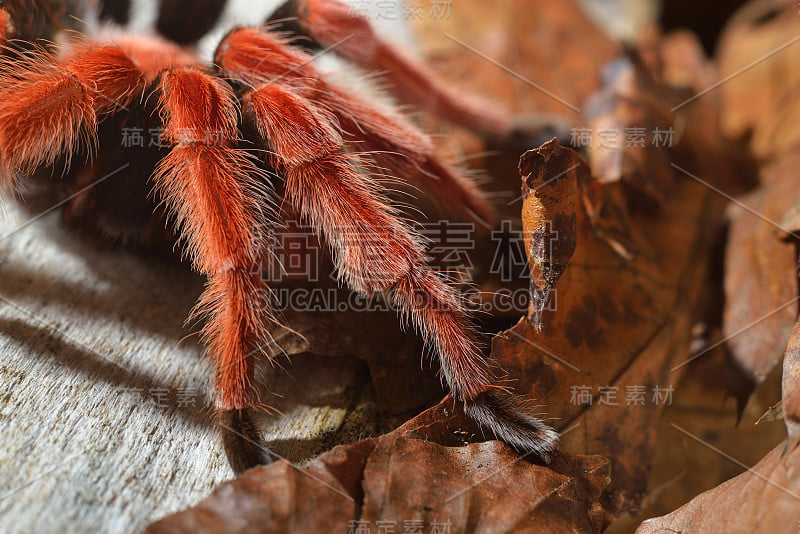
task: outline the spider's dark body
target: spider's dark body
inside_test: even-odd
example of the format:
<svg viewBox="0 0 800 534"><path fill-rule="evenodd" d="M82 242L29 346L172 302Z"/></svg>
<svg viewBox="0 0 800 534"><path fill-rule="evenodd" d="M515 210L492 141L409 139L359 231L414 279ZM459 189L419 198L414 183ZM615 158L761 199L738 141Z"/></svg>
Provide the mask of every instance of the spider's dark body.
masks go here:
<svg viewBox="0 0 800 534"><path fill-rule="evenodd" d="M175 236L164 224L165 213L150 193L151 186L141 177L151 175L158 163L168 152L167 148L152 146L145 140L144 146L124 146L120 141L120 132L128 130L147 132L159 128L159 122L150 112L131 104L127 113L108 117L99 125L97 146L91 155L85 149L74 156L74 160L81 163L67 166L63 159L50 166L42 168L27 179L22 188L25 209L33 213L39 213L51 206L63 204L62 214L65 224L100 241L140 250L170 254L174 250ZM122 169L119 162L127 162Z"/></svg>
<svg viewBox="0 0 800 534"><path fill-rule="evenodd" d="M204 319L203 339L217 367L217 405L226 433L226 447L235 470L270 460L247 411L257 403L253 386L255 359L269 353L270 327L275 323L269 286L257 273L270 251L269 230L279 216L275 199L309 222L330 248L339 278L354 290L366 294L385 292L427 340L441 362L442 376L471 418L519 451L544 454L555 445L556 433L520 408L508 393L494 385L493 373L481 353L464 302L445 277L429 268L422 240L390 202L382 173L416 183L442 204L484 221L493 215L489 204L458 168L438 158L430 139L397 112L374 104L320 77L307 51L326 46L361 67L386 70L398 97L495 137L513 134L509 117L455 92L375 34L368 21L337 0L290 0L271 17L274 24L258 28L235 27L219 42L212 66L205 65L191 47L214 25L226 3L221 1L190 2L163 0L155 28L167 39L117 34L105 44L88 38L65 39L61 32L86 5L76 2L27 0L0 4L7 48L0 78L0 174L5 183L64 200L65 219L110 240L146 248L178 246L208 281L194 314ZM122 23L130 16L130 2L106 1L99 6L99 17ZM122 143L125 131L158 132L157 143ZM174 234L164 230L164 220L173 222Z"/></svg>

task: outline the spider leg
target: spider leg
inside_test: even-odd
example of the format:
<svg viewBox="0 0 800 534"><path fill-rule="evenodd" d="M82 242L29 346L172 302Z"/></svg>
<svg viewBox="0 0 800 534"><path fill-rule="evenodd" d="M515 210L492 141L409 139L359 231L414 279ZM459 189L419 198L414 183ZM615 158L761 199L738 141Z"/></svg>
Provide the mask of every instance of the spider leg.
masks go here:
<svg viewBox="0 0 800 534"><path fill-rule="evenodd" d="M307 99L319 103L333 114L359 152L371 152L376 162L390 170L392 174L416 180L448 209L464 209L480 220L489 221L493 220L493 209L475 185L455 167L440 161L429 138L398 113L374 105L353 94L323 80L311 63L311 57L290 47L287 41L262 30L250 28L238 28L229 33L220 44L216 56L216 62L226 74L253 86L277 82L290 86Z"/></svg>
<svg viewBox="0 0 800 534"><path fill-rule="evenodd" d="M269 203L267 194L258 183L259 171L244 151L233 148L238 135L236 102L233 92L224 81L193 68L168 70L160 78L160 105L165 127L164 137L173 147L154 173L155 191L165 202L169 212L175 216L178 229L195 269L208 277L208 283L193 314L206 317L203 338L216 364L217 404L226 431L225 443L233 469L239 471L257 464L270 462L270 456L246 410L257 402L252 384L256 357L260 356L262 343L268 342L267 327L274 322L269 289L257 270L264 249Z"/></svg>
<svg viewBox="0 0 800 534"><path fill-rule="evenodd" d="M12 1L4 1L0 7L0 37L8 47L10 38L18 40L10 45L16 48L25 48L34 41L42 41L51 40L57 32L70 26L68 17L69 13L80 18L84 7L77 2L66 0L14 0Z"/></svg>
<svg viewBox="0 0 800 534"><path fill-rule="evenodd" d="M510 115L493 103L467 91L460 91L442 80L427 67L378 35L366 16L361 14L351 6L339 0L289 0L271 17L275 22L285 21L291 29L300 31L324 47L334 47L334 52L366 70L385 72L399 98L431 113L463 125L472 130L504 138L512 133L512 121Z"/></svg>
<svg viewBox="0 0 800 534"><path fill-rule="evenodd" d="M390 81L394 93L400 100L457 124L464 126L474 133L482 134L488 147L525 150L532 146L538 146L552 138L569 139L572 122L569 118L549 113L528 113L515 117L499 103L453 85L438 76L430 67L407 54L403 50L384 39L359 10L339 0L287 0L269 19L270 28L300 37L295 44L310 50L327 48L369 72L380 72L384 78Z"/></svg>
<svg viewBox="0 0 800 534"><path fill-rule="evenodd" d="M12 15L5 9L0 8L0 42L5 43L15 36L15 29L13 23Z"/></svg>
<svg viewBox="0 0 800 534"><path fill-rule="evenodd" d="M269 292L255 268L261 256L265 206L259 199L265 198L255 180L259 173L251 160L230 145L237 137L235 99L226 83L195 69L170 69L160 78L161 108L167 127L163 137L174 146L154 173L155 187L173 213L196 269L207 276L209 281L194 313L208 318L203 334L217 367L218 408L229 429L224 441L235 470L271 460L245 410L256 402L251 384L254 371L254 359L271 319ZM143 94L147 76L120 46L88 44L60 59L41 51L27 59L6 63L0 73L0 180L8 188L19 174L29 174L39 166L53 164L59 156L68 159L82 146L93 147L97 141L98 120L104 115L129 105L136 95Z"/></svg>
<svg viewBox="0 0 800 534"><path fill-rule="evenodd" d="M81 145L92 149L96 142L98 118L130 103L133 98L144 91L144 79L142 73L121 48L111 45L95 46L87 45L59 59L42 50L29 57L0 64L0 181L4 187L12 186L15 178L19 172L30 174L40 165L53 164L60 155L68 160Z"/></svg>
<svg viewBox="0 0 800 534"><path fill-rule="evenodd" d="M519 451L543 455L553 447L556 440L556 433L540 421L527 414L497 387L492 385L493 377L476 341L465 305L455 289L427 266L423 247L412 229L398 218L382 193L380 186L358 170L358 160L343 152L343 141L328 113L315 106L291 87L269 83L253 90L244 97L244 111L253 117L261 135L268 140L275 162L285 171L285 196L320 232L332 248L338 273L353 289L366 294L392 289L394 301L422 334L439 358L443 377L457 398L464 400L466 413L488 430Z"/></svg>

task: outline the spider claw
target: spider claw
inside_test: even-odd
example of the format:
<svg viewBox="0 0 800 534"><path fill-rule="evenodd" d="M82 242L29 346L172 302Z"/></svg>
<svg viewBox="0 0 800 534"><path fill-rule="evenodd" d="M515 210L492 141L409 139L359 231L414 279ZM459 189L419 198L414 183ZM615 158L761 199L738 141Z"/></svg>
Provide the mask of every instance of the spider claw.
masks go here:
<svg viewBox="0 0 800 534"><path fill-rule="evenodd" d="M247 409L237 410L219 410L219 426L221 427L224 447L229 463L233 471L237 476L250 468L271 463L273 459L272 454L262 439L259 431Z"/></svg>
<svg viewBox="0 0 800 534"><path fill-rule="evenodd" d="M466 401L464 410L467 416L484 428L489 430L499 439L524 456L533 455L546 461L549 459L549 453L555 450L557 446L559 434L540 420L527 413L513 396L501 396L493 392L484 392L476 397Z"/></svg>

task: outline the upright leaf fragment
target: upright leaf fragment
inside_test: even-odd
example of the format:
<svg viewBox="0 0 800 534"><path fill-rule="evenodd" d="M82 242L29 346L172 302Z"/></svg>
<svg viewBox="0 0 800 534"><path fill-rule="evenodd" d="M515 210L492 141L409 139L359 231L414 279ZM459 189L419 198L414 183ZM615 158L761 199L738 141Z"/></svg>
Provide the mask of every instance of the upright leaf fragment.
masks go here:
<svg viewBox="0 0 800 534"><path fill-rule="evenodd" d="M555 309L555 299L550 296L565 270L577 247L577 230L576 207L578 200L578 173L587 173L586 163L573 150L559 145L558 140L554 138L535 149L527 151L521 158L519 167L522 178L522 191L524 199L522 215L523 235L531 273L529 319L538 330L542 330L542 316L545 309Z"/></svg>

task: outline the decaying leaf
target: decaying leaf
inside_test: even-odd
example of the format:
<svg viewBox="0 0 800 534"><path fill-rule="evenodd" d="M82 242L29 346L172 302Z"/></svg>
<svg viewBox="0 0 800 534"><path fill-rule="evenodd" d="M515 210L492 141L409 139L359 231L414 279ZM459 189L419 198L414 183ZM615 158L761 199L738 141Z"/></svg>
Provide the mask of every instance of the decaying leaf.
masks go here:
<svg viewBox="0 0 800 534"><path fill-rule="evenodd" d="M679 144L683 128L683 117L670 112L671 108L689 96L690 92L676 90L656 82L639 56L631 50L626 55L607 65L604 74L603 89L591 97L586 104L585 116L592 138L589 150L594 178L601 182L613 182L621 180L659 204L670 191L672 182L672 170L669 165L671 152L663 148Z"/></svg>
<svg viewBox="0 0 800 534"><path fill-rule="evenodd" d="M782 392L782 410L788 434L787 448L794 449L800 441L800 321L797 321L791 332L784 358L783 367Z"/></svg>
<svg viewBox="0 0 800 534"><path fill-rule="evenodd" d="M800 141L797 117L800 112L800 81L795 67L800 49L797 45L798 23L796 4L783 0L756 0L743 7L730 22L720 42L720 74L726 82L720 86L723 132L730 137L746 139L750 148L759 159L758 188L737 200L729 211L730 229L725 261L725 307L723 330L735 375L730 387L741 408L751 392L780 361L798 310L798 281L796 271L798 234L796 170L800 157L797 151Z"/></svg>
<svg viewBox="0 0 800 534"><path fill-rule="evenodd" d="M751 147L756 156L763 159L782 154L797 147L800 142L800 131L796 118L800 112L800 100L798 94L800 75L796 66L800 57L800 47L798 43L798 4L791 0L756 0L745 5L729 22L719 44L719 66L721 77L727 82L719 86L723 104L722 122L724 133L732 138L738 138L752 132Z"/></svg>
<svg viewBox="0 0 800 534"><path fill-rule="evenodd" d="M683 182L684 191L673 204L665 206L671 216L657 224L634 221L648 227L644 235L655 235L671 221L680 220L685 224L683 239L659 250L659 261L651 263L643 257L628 263L590 231L581 232L575 256L559 284L560 291L557 309L551 313L540 332L536 332L526 320L494 339L492 354L515 381L516 390L544 403L561 430L580 425L562 439L562 446L568 451L608 455L612 461L613 485L617 492L615 505L619 511L634 510L646 490L649 467L647 460L657 445L655 426L657 417L681 374L691 338L691 310L698 296L698 286L702 281L704 259L696 253L707 245L716 200L695 184Z"/></svg>
<svg viewBox="0 0 800 534"><path fill-rule="evenodd" d="M673 533L679 532L684 534L714 532L739 533L766 532L796 532L800 523L800 477L796 476L800 464L800 449L796 448L789 453L783 454L786 449L785 444L779 444L759 463L738 476L698 496L682 507L667 515L646 521L637 529L637 534Z"/></svg>
<svg viewBox="0 0 800 534"><path fill-rule="evenodd" d="M479 0L464 0L455 7L447 18L425 17L414 21L423 52L441 74L460 86L468 86L505 104L514 112L558 114L572 119L577 118L583 101L596 89L601 68L617 54L620 45L590 20L576 0L567 0L555 3L544 0L504 0L492 3L491 8ZM535 81L535 88L523 77ZM510 71L517 74L504 75L503 70Z"/></svg>
<svg viewBox="0 0 800 534"><path fill-rule="evenodd" d="M609 464L601 457L557 454L548 468L518 457L511 449L497 441L463 444L475 438L475 428L452 401L448 399L389 434L334 449L302 468L282 461L250 470L237 480L219 486L210 497L193 508L158 521L149 527L148 533L274 532L303 534L356 531L359 526L373 530L393 526L396 533L412 527L427 532L447 528L449 532L601 532L611 517L602 505L602 496L609 482Z"/></svg>
<svg viewBox="0 0 800 534"><path fill-rule="evenodd" d="M718 153L688 135L655 155L634 145L623 151L642 183L639 191L592 179L581 191L583 201L576 211L577 247L558 284L556 306L546 311L540 332L523 319L514 328L495 337L491 353L513 380L516 390L543 404L561 431L572 429L561 440L565 451L606 455L611 460L612 478L609 507L617 513L636 510L646 492L651 459L657 446L657 418L671 395L681 395L673 388L686 368L695 312L701 307L706 268L726 200L706 184L725 180L728 168ZM653 105L664 106L662 101L635 100L635 89L615 115L626 109L641 109L642 126L650 133L657 125L655 118L663 111L649 112ZM610 226L636 246L637 255L624 254L608 240ZM657 210L642 209L640 191L648 187L659 200ZM706 103L698 102L684 110L687 119L703 114ZM659 166L663 180L646 172L651 164ZM654 94L669 94L669 87L661 87ZM590 152L590 167L594 170L595 152ZM694 172L704 176L705 180L693 179Z"/></svg>
<svg viewBox="0 0 800 534"><path fill-rule="evenodd" d="M762 170L763 186L729 206L728 215L730 221L724 267L725 308L723 318L723 338L730 353L732 380L729 386L741 409L752 391L780 361L798 310L798 281L796 275L796 247L789 235L778 223L794 203L797 192L795 172L799 157L791 157Z"/></svg>
<svg viewBox="0 0 800 534"><path fill-rule="evenodd" d="M772 373L769 378L752 396L737 425L737 414L730 399L726 400L725 365L724 353L718 351L701 356L690 364L687 371L675 385L675 396L671 405L665 407L658 423L658 447L652 463L647 495L643 501L641 512L633 517L623 516L609 529L609 534L631 533L644 519L661 516L677 509L698 495L741 473L744 467L729 460L720 451L747 466L756 465L773 447L785 440L785 428L781 422L753 424L774 401L780 386L779 372ZM702 439L703 443L688 437L682 430Z"/></svg>
<svg viewBox="0 0 800 534"><path fill-rule="evenodd" d="M708 289L725 280L725 298L707 297L711 331L704 333L708 341L696 352L689 373L675 386L681 398L663 414L660 434L665 444L654 459L654 472L643 512L644 517L664 514L758 461L783 438L783 425L767 422L782 418L780 402L759 419L766 409L775 403L780 377L775 367L781 356L796 314L796 252L793 235L798 225L786 210L796 203L797 189L792 184L798 159L788 154L788 160L774 157L779 146L793 138L791 133L766 147L773 157L761 162L761 187L728 206L731 223L725 256L708 276ZM762 9L768 2L753 2L762 6L757 16L751 10L746 31L724 39L721 45L722 73L716 77L703 72L700 84L691 84L701 96L686 103L686 108L700 103L705 114L687 119L684 140L703 149L697 153L718 155L699 159L698 165L721 158L734 163L735 172L715 183L720 195L736 196L755 183L755 169L746 145L752 139L744 138L738 148L726 147L718 125L728 128L742 117L738 133L725 132L734 138L755 130L754 141L761 122L796 123L790 117L795 116L787 102L773 107L773 97L785 82L792 86L795 45L775 50L797 37L797 12L784 1L776 11ZM678 523L656 523L666 531L779 531L760 519L771 513L769 503L762 502L759 519L734 514L742 529L724 521L731 508L717 490L705 502L702 527ZM728 393L733 393L739 404L736 419L722 401L726 377L739 376L735 383L728 378ZM689 441L682 447L674 441L680 434L673 422L691 430L704 444ZM680 42L671 42L664 55L678 59L687 42L683 37ZM715 173L713 166L702 173L692 173L702 179ZM667 65L664 71L672 77L683 75ZM627 532L636 520L627 523L613 532ZM742 462L738 465L716 451L721 451ZM723 363L725 348L735 355ZM722 322L713 310L724 307ZM716 511L714 505L716 498L725 503ZM782 29L770 26L782 20ZM749 485L744 491L761 491ZM738 25L743 19L737 17L731 24ZM771 102L769 113L762 106Z"/></svg>
<svg viewBox="0 0 800 534"><path fill-rule="evenodd" d="M500 219L519 218L519 203L508 202L519 195L517 165L521 154L556 135L565 146L571 135L570 128L582 126L581 111L586 98L599 88L601 68L618 54L620 44L607 35L589 18L576 0L553 2L545 0L497 0L489 6L481 0L462 0L446 18L425 17L412 21L423 56L452 86L468 88L480 94L488 95L513 113L521 134L541 127L542 123L550 123L557 127L548 131L549 135L533 142L523 134L514 142L487 143L470 132L435 122L427 126L444 134L435 140L456 155L469 155L470 165L487 170L492 177L483 184L484 189L503 202L497 202Z"/></svg>
<svg viewBox="0 0 800 534"><path fill-rule="evenodd" d="M542 312L548 304L550 295L567 267L577 245L577 231L576 208L578 201L578 177L588 175L587 165L573 150L561 147L555 138L536 149L525 152L520 161L520 173L522 177L523 208L522 217L524 243L529 260L531 277L530 288L531 293L530 320L539 331L542 327Z"/></svg>

